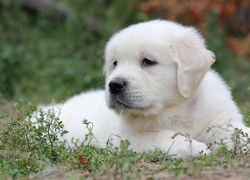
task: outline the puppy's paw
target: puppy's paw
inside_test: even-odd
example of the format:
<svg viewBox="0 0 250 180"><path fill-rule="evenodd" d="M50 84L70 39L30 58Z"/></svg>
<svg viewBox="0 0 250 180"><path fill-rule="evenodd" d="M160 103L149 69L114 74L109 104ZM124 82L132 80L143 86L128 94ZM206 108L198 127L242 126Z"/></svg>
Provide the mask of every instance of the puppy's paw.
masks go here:
<svg viewBox="0 0 250 180"><path fill-rule="evenodd" d="M211 152L208 148L206 144L199 142L195 140L187 140L174 145L173 146L170 150L169 148L169 152L168 152L171 158L181 158L186 159L190 157L198 157L202 155L203 154L210 154Z"/></svg>
<svg viewBox="0 0 250 180"><path fill-rule="evenodd" d="M199 142L194 140L193 139L191 143L190 141L190 155L195 157L199 156L203 154L210 154L211 152L208 148L206 144L204 143Z"/></svg>

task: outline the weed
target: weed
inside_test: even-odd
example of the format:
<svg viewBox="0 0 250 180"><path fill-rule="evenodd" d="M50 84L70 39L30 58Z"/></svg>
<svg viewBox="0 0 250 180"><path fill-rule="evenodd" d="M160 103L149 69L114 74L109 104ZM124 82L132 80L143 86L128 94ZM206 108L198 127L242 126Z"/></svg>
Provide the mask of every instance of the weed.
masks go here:
<svg viewBox="0 0 250 180"><path fill-rule="evenodd" d="M230 151L232 157L235 158L240 161L241 160L245 158L250 153L249 148L250 139L247 133L242 131L242 129L235 128L234 134L232 134L232 140L234 144L234 146Z"/></svg>
<svg viewBox="0 0 250 180"><path fill-rule="evenodd" d="M40 111L41 116L38 120L39 126L29 120L36 109L35 105L30 104L23 101L19 101L13 105L13 112L9 115L4 114L0 118L8 118L9 122L2 127L0 131L0 152L1 160L0 166L2 171L5 172L6 171L10 173L13 178L27 175L33 172L37 172L44 168L47 164L53 162L57 163L63 160L64 154L66 151L64 142L59 141L58 137L66 133L66 132L62 130L62 123L52 112L48 112L45 119L45 112Z"/></svg>

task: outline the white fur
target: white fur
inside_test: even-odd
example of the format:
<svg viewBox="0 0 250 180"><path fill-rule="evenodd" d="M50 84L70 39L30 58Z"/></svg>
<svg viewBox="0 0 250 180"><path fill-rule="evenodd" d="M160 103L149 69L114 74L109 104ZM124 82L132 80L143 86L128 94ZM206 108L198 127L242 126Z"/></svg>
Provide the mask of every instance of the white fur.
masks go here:
<svg viewBox="0 0 250 180"><path fill-rule="evenodd" d="M105 91L94 91L77 95L66 101L61 110L60 118L69 132L65 137L68 142L73 138L83 140L88 131L82 123L83 119L86 119L94 124L93 132L95 137L90 143L99 147L105 147L107 141L112 135L114 145L119 146L120 139L128 139L133 150L141 152L152 150L157 147L167 152L175 158L185 158L191 156L199 156L199 152L207 153L218 148L213 144L209 150L208 147L211 143L223 141L230 149L233 145L231 135L236 127L242 129L250 134L250 130L243 124L242 116L232 98L229 88L216 72L209 69L214 60L214 54L205 47L204 41L198 32L193 28L181 26L173 22L161 20L155 20L130 26L114 35L107 44L105 51L105 59L104 72L106 76L106 82ZM109 83L115 79L121 79L127 82L126 89L122 95L112 96L109 90ZM157 62L150 67L143 64L144 57ZM112 64L117 60L117 65Z"/></svg>

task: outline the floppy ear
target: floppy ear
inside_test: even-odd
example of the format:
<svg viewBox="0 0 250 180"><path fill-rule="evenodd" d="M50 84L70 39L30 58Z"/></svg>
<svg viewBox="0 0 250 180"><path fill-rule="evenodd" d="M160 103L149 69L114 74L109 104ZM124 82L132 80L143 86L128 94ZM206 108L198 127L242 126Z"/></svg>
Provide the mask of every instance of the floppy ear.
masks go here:
<svg viewBox="0 0 250 180"><path fill-rule="evenodd" d="M185 98L189 98L191 96L210 67L215 61L214 58L214 53L206 49L204 41L200 35L196 30L192 28L188 28L188 31L180 37L174 41L172 47L174 51L176 57L177 65L177 82L179 91Z"/></svg>

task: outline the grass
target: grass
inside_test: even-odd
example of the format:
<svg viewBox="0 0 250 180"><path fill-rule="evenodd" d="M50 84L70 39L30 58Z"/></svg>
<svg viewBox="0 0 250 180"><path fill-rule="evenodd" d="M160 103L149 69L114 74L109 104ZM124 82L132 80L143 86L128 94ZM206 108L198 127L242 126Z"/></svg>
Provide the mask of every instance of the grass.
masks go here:
<svg viewBox="0 0 250 180"><path fill-rule="evenodd" d="M40 112L39 129L35 123L27 120L37 108L34 104L54 101L63 101L67 98L84 90L102 88L104 84L104 78L101 71L102 66L103 50L106 42L115 31L132 23L150 19L133 7L134 0L129 0L125 2L115 1L110 4L103 0L91 1L74 1L62 0L59 5L67 7L68 17L64 22L56 21L51 15L42 12L35 15L26 13L17 5L9 2L15 1L3 1L5 8L1 9L0 20L0 53L0 106L0 179L24 179L29 178L60 179L131 179L184 178L204 179L214 177L221 178L230 176L235 177L249 177L249 167L250 155L244 152L232 151L222 148L216 153L186 160L170 160L167 154L159 150L149 153L135 153L128 149L128 142L124 141L119 148L115 149L107 141L107 147L102 150L87 144L91 135L91 125L86 121L82 122L90 128L90 133L84 144L69 149L58 137L66 132L62 130L62 124L52 111L48 113ZM249 102L249 78L248 74L250 67L245 56L240 56L230 51L226 46L225 33L218 25L216 14L208 14L208 27L202 32L206 35L209 49L215 52L217 61L213 68L219 71L232 88L233 94L245 115L245 121L250 125L250 113L246 110Z"/></svg>
<svg viewBox="0 0 250 180"><path fill-rule="evenodd" d="M140 179L138 178L151 179L154 177L169 177L173 178L178 177L196 177L204 171L210 174L222 173L221 175L227 176L226 172L235 173L234 175L238 177L237 171L247 169L250 156L249 151L237 151L237 147L232 150L228 150L223 146L218 152L208 155L202 155L198 158L191 158L186 160L178 159L172 161L166 153L158 149L150 153L136 153L130 150L128 141L122 141L119 148L113 148L108 140L106 148L97 148L88 144L92 136L91 130L92 124L85 120L82 122L89 128L89 133L84 141L78 145L77 140L74 140L75 144L74 148L67 147L66 142L60 141L58 137L68 132L62 130L63 126L59 118L51 111L47 112L39 111L40 117L36 122L32 120L33 112L37 110L36 106L23 101L20 101L13 105L11 114L1 113L0 116L6 123L1 125L0 132L0 163L1 179L12 178L12 179L35 178L67 178L72 179L79 178L100 179L98 178L109 179ZM249 176L249 172L245 171L241 176ZM200 178L205 178L201 174ZM249 111L246 115L250 116Z"/></svg>

